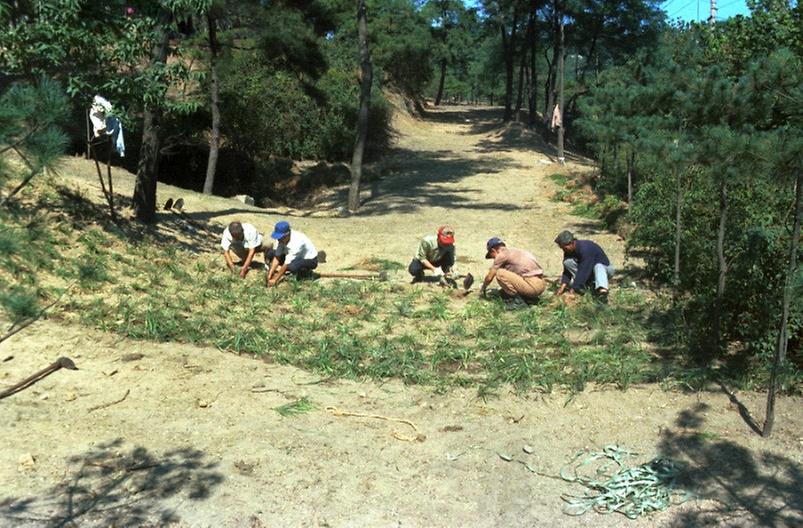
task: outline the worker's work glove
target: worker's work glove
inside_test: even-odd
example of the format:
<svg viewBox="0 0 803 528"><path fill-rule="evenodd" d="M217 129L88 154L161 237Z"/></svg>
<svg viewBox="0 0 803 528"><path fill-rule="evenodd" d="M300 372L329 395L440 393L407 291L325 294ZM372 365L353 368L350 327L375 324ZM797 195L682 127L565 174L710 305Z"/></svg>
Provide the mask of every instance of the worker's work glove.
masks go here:
<svg viewBox="0 0 803 528"><path fill-rule="evenodd" d="M440 268L436 268L433 272L433 277L440 278L444 276L444 273L442 269Z"/></svg>

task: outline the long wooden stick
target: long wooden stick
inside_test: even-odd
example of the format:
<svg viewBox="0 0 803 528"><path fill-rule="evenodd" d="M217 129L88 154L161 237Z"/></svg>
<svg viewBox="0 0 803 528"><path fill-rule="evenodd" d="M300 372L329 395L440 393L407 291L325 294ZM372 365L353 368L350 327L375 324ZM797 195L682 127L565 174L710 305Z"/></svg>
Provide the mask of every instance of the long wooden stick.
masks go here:
<svg viewBox="0 0 803 528"><path fill-rule="evenodd" d="M127 389L124 395L120 399L110 402L103 404L97 405L89 408L87 412L90 413L96 410L106 408L116 404L120 403L126 399L130 392L130 389Z"/></svg>
<svg viewBox="0 0 803 528"><path fill-rule="evenodd" d="M315 272L316 275L321 278L340 278L364 280L372 280L387 281L387 275L385 272L375 273L357 273L353 274L333 272Z"/></svg>
<svg viewBox="0 0 803 528"><path fill-rule="evenodd" d="M56 371L62 368L70 370L78 370L73 361L66 357L60 357L58 360L47 367L39 371L20 382L0 393L0 399L10 396L27 388Z"/></svg>

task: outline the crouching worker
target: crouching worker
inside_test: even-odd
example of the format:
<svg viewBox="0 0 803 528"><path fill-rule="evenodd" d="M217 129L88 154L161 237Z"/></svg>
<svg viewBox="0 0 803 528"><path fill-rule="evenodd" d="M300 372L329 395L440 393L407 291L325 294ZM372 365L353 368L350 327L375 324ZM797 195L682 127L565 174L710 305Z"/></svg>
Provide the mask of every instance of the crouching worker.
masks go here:
<svg viewBox="0 0 803 528"><path fill-rule="evenodd" d="M426 235L421 239L416 256L412 260L408 268L409 273L413 276L413 283L423 281L425 270L432 271L434 276L443 276L450 277L452 268L455 262L454 229L445 225L439 228L436 234Z"/></svg>
<svg viewBox="0 0 803 528"><path fill-rule="evenodd" d="M287 273L297 275L307 275L318 266L318 253L314 245L306 235L299 231L290 229L289 222L281 221L276 224L271 237L277 241L275 248L269 248L265 253L265 261L270 263L267 275L267 286L274 286L284 279Z"/></svg>
<svg viewBox="0 0 803 528"><path fill-rule="evenodd" d="M508 299L519 304L536 301L546 288L543 269L532 254L527 251L507 246L499 237L492 237L486 244L486 259L493 259L493 263L486 276L480 289L480 293L484 295L487 288L491 283L495 279Z"/></svg>
<svg viewBox="0 0 803 528"><path fill-rule="evenodd" d="M243 223L235 221L230 223L223 233L221 245L227 266L231 272L236 271L236 266L231 255L232 252L241 260L242 264L239 274L241 278L245 278L249 270L255 254L262 251L262 247L263 237L251 223Z"/></svg>
<svg viewBox="0 0 803 528"><path fill-rule="evenodd" d="M588 287L594 287L602 302L607 302L608 286L608 281L615 271L603 249L597 244L590 240L577 240L571 232L563 231L556 237L555 242L564 251L563 272L561 279L561 285L557 293L560 297L566 291L570 294L576 291L581 293Z"/></svg>

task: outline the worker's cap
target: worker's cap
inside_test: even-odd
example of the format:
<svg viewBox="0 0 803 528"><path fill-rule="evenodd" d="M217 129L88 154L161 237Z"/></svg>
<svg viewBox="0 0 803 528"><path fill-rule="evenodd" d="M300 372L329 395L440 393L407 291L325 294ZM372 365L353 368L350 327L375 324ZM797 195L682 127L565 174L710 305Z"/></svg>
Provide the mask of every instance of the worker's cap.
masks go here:
<svg viewBox="0 0 803 528"><path fill-rule="evenodd" d="M439 244L444 245L450 245L454 244L455 239L454 234L454 229L450 226L444 225L438 228L437 235Z"/></svg>
<svg viewBox="0 0 803 528"><path fill-rule="evenodd" d="M290 233L290 224L286 221L280 221L275 224L274 230L271 236L274 239L278 240Z"/></svg>
<svg viewBox="0 0 803 528"><path fill-rule="evenodd" d="M487 241L486 246L486 253L485 258L488 259L492 258L490 251L497 246L504 245L504 243L502 239L498 237L492 237Z"/></svg>
<svg viewBox="0 0 803 528"><path fill-rule="evenodd" d="M575 240L574 236L569 230L564 230L554 239L555 243L562 247L570 243Z"/></svg>

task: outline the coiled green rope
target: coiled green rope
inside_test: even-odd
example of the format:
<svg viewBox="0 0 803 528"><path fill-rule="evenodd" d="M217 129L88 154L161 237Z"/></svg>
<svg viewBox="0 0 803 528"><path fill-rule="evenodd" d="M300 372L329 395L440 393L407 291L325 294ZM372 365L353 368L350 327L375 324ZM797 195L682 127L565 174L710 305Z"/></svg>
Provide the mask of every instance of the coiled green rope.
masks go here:
<svg viewBox="0 0 803 528"><path fill-rule="evenodd" d="M679 487L676 481L679 471L678 465L670 459L660 457L639 466L627 467L624 461L626 457L636 454L608 444L599 452L580 451L572 461L561 469L560 475L562 479L584 485L589 489L581 497L565 494L561 498L567 503L562 510L568 515L579 516L591 510L606 514L618 512L632 519L651 512L666 510L670 505L682 503L689 498L690 494ZM598 465L594 477L579 474L581 470L592 464ZM588 455L581 461L582 455Z"/></svg>

